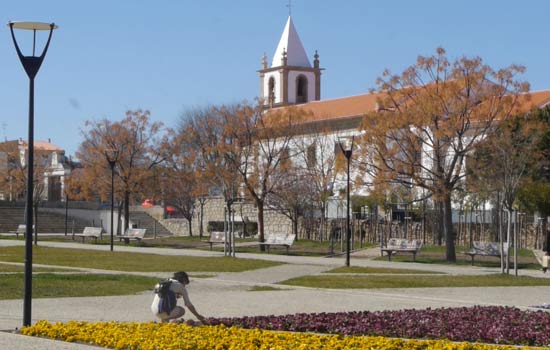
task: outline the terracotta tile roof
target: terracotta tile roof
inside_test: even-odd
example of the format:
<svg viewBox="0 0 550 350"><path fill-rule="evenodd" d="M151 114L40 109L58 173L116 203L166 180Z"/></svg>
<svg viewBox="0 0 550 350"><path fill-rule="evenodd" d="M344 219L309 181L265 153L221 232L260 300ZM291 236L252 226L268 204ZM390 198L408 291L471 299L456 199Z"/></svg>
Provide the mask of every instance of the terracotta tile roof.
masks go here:
<svg viewBox="0 0 550 350"><path fill-rule="evenodd" d="M530 101L528 101L525 105L526 110L536 107L543 107L550 103L550 90L543 90L539 91L531 92L529 93L530 97Z"/></svg>
<svg viewBox="0 0 550 350"><path fill-rule="evenodd" d="M18 141L16 140L12 141L8 141L2 142L0 144L0 152L13 152L17 151L18 147Z"/></svg>
<svg viewBox="0 0 550 350"><path fill-rule="evenodd" d="M51 143L46 141L34 141L34 148L38 150L49 151L62 151L62 149L54 144ZM25 141L21 141L21 145L25 145L26 148L27 142Z"/></svg>
<svg viewBox="0 0 550 350"><path fill-rule="evenodd" d="M368 93L354 96L310 102L295 106L295 107L311 113L307 118L306 122L325 121L342 119L362 116L377 109L377 100L385 94L381 93ZM534 107L543 107L550 102L550 90L542 90L522 95L526 97L521 99L521 111L527 111ZM285 108L286 107L273 108L274 112Z"/></svg>
<svg viewBox="0 0 550 350"><path fill-rule="evenodd" d="M304 110L312 114L307 119L310 121L314 121L338 119L359 116L375 110L377 98L381 96L381 93L370 93L368 94L364 94L340 98L316 101L294 106L297 108ZM275 109L274 107L273 112L282 109L286 107L280 107Z"/></svg>
<svg viewBox="0 0 550 350"><path fill-rule="evenodd" d="M49 142L43 141L35 141L34 144L37 149L39 149L51 151L62 151L62 149L56 145Z"/></svg>

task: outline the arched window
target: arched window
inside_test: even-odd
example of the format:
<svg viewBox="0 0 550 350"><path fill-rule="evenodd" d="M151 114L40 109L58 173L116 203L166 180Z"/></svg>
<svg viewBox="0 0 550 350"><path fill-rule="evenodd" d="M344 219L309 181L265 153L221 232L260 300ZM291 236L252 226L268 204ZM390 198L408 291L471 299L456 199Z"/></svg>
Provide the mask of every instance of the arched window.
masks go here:
<svg viewBox="0 0 550 350"><path fill-rule="evenodd" d="M316 145L315 141L314 143L307 147L306 158L306 163L309 168L312 168L316 166L317 164Z"/></svg>
<svg viewBox="0 0 550 350"><path fill-rule="evenodd" d="M268 83L268 104L272 107L275 102L275 79L272 77L270 77Z"/></svg>
<svg viewBox="0 0 550 350"><path fill-rule="evenodd" d="M307 78L303 75L299 75L297 78L296 83L296 103L304 103L308 101L307 92L308 88L307 84L308 84Z"/></svg>

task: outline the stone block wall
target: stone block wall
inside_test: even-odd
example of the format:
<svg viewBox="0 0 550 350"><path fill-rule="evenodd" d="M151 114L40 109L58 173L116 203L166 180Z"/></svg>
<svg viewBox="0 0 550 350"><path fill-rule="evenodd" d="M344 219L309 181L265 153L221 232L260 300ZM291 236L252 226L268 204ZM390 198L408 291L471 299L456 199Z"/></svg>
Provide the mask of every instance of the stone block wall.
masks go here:
<svg viewBox="0 0 550 350"><path fill-rule="evenodd" d="M269 209L264 209L264 217L265 233L291 233L292 229L291 220L279 212ZM208 235L207 229L209 221L224 221L225 203L222 197L211 197L205 203L203 209L203 229L204 235ZM241 218L246 218L251 222L257 222L257 209L253 203L245 202L247 203L236 203L232 205L236 221L241 221ZM176 235L183 236L189 235L188 222L184 219L165 219L160 222ZM199 203L197 203L192 224L193 236L199 236L200 216L201 209Z"/></svg>

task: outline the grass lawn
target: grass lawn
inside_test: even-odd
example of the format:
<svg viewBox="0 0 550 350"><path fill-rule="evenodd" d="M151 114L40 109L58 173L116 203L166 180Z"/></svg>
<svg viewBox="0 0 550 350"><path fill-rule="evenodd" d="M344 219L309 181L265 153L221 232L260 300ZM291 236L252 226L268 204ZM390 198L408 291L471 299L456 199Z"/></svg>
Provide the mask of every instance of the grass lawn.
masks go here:
<svg viewBox="0 0 550 350"><path fill-rule="evenodd" d="M0 263L0 273L9 272L24 272L24 266L15 265L7 264ZM33 272L64 272L73 271L75 270L44 267L39 267L33 266Z"/></svg>
<svg viewBox="0 0 550 350"><path fill-rule="evenodd" d="M272 287L270 286L254 286L247 290L251 292L262 291L282 291L287 289L285 289Z"/></svg>
<svg viewBox="0 0 550 350"><path fill-rule="evenodd" d="M323 242L312 240L301 239L296 241L295 241L288 251L288 255L293 256L326 256L330 255L330 241L323 241ZM236 253L262 253L258 244L253 244L249 246L236 246ZM283 246L272 246L269 250L269 254L280 255L287 255L287 249ZM223 245L213 246L213 251L223 251ZM258 239L248 239L243 241L255 243ZM338 253L338 247L334 247L334 253ZM267 247L264 253L267 254ZM235 241L239 243L240 239Z"/></svg>
<svg viewBox="0 0 550 350"><path fill-rule="evenodd" d="M33 248L33 262L39 264L89 268L124 271L163 272L172 272L181 270L191 272L237 272L275 266L282 263L268 261L249 259L225 257L200 257L168 256L153 254L101 251L77 249L54 248L38 246ZM16 247L3 247L0 256L0 261L11 262L24 262L24 246Z"/></svg>
<svg viewBox="0 0 550 350"><path fill-rule="evenodd" d="M483 287L506 286L550 286L550 279L542 278L524 277L526 276L516 277L510 275L495 274L491 275L472 276L440 275L428 276L424 275L404 276L403 275L390 277L386 276L307 276L287 280L279 283L283 285L300 286L319 288L344 289L362 288L366 289L375 288L402 288L451 287Z"/></svg>
<svg viewBox="0 0 550 350"><path fill-rule="evenodd" d="M201 240L198 236L188 237L160 236L156 238L152 238L149 234L146 234L147 239L143 241L139 241L131 240L129 244L120 241L118 237L115 235L113 240L114 246L125 246L156 247L160 247L184 249L193 249L209 247L209 244L205 242L208 237L203 237ZM110 234L103 233L103 239L98 239L96 243L94 240L86 239L84 243L80 237L76 237L73 241L71 232L66 236L62 235L42 236L39 233L38 240L40 241L67 242L75 242L84 244L110 245ZM24 241L23 235L17 238L13 235L0 235L0 239L7 239Z"/></svg>
<svg viewBox="0 0 550 350"><path fill-rule="evenodd" d="M440 274L439 272L418 270L410 269L386 268L365 267L352 266L348 267L340 267L327 271L327 273L333 273L344 274L348 273L357 274Z"/></svg>
<svg viewBox="0 0 550 350"><path fill-rule="evenodd" d="M437 264L451 264L446 261L445 246L426 245L422 247L421 251L416 257L416 263ZM530 249L518 249L518 269L540 269L540 265L537 261ZM474 259L474 266L491 267L500 267L500 258L496 257L476 256ZM463 246L456 246L456 265L471 265L471 260L470 256L463 254L470 249ZM407 262L413 262L413 258L411 254L403 253L399 255L392 255L392 261ZM513 268L513 250L510 251L510 268ZM383 257L379 257L375 260L389 260L385 254Z"/></svg>
<svg viewBox="0 0 550 350"><path fill-rule="evenodd" d="M129 295L148 290L152 290L159 279L139 276L119 275L83 274L54 274L44 273L33 275L33 298L66 297L99 296L122 295ZM23 298L24 286L24 274L17 273L15 274L0 274L0 300L15 299L19 299Z"/></svg>
<svg viewBox="0 0 550 350"><path fill-rule="evenodd" d="M0 239L5 240L22 240L22 238L18 238L14 235L6 235L0 234Z"/></svg>

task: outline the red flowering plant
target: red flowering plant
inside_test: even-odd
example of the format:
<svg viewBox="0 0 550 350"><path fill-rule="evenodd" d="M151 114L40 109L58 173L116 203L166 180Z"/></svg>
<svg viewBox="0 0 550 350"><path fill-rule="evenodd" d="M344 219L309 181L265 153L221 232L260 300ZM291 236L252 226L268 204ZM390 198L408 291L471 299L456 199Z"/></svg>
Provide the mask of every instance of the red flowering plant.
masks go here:
<svg viewBox="0 0 550 350"><path fill-rule="evenodd" d="M310 314L300 313L291 315L209 319L209 324L214 325L221 324L243 328L303 332L311 332L350 335L371 335L404 338L429 339L448 339L454 341L460 341L523 345L550 346L550 313L545 311L527 311L511 307L487 306L474 306L476 307L426 309L422 310L411 309L398 311L317 313Z"/></svg>

